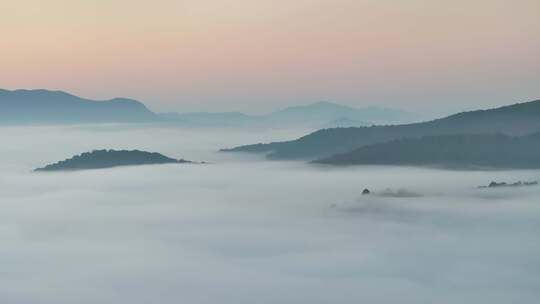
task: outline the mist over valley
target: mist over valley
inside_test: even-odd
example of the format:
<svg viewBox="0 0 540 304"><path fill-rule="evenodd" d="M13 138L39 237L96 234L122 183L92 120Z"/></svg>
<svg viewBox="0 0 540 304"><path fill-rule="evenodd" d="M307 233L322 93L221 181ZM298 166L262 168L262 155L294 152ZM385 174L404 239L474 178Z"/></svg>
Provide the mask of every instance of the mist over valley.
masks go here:
<svg viewBox="0 0 540 304"><path fill-rule="evenodd" d="M391 0L160 0L146 1L0 0L0 304L480 304L535 304L540 294L540 0L395 1Z"/></svg>
<svg viewBox="0 0 540 304"><path fill-rule="evenodd" d="M323 168L302 162L267 161L260 155L218 153L219 147L262 139L272 141L304 134L305 130L252 132L248 130L192 129L130 125L85 125L81 126L18 127L2 128L0 138L7 148L0 151L0 176L2 258L9 262L4 266L0 294L11 303L147 303L159 297L161 303L176 303L179 298L191 303L274 303L323 302L428 303L435 301L445 303L477 302L504 303L519 301L533 302L537 298L540 215L540 187L477 189L491 181L531 181L540 178L536 170L473 171L469 172L386 166L363 166L340 168ZM31 172L34 167L94 149L159 151L172 158L203 159L211 163L199 166L167 164L44 174ZM361 195L363 188L371 189L372 195Z"/></svg>

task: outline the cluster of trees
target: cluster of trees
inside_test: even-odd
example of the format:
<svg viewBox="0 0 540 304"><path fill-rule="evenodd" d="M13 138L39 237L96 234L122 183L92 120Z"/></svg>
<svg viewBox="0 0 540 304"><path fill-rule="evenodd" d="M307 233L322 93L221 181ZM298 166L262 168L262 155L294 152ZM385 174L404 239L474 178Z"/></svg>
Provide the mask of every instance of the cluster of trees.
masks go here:
<svg viewBox="0 0 540 304"><path fill-rule="evenodd" d="M145 165L154 164L181 163L190 163L190 161L173 159L158 153L154 153L136 150L95 150L93 151L80 154L68 159L36 169L36 171L63 171L72 170L95 169L107 168L121 166Z"/></svg>

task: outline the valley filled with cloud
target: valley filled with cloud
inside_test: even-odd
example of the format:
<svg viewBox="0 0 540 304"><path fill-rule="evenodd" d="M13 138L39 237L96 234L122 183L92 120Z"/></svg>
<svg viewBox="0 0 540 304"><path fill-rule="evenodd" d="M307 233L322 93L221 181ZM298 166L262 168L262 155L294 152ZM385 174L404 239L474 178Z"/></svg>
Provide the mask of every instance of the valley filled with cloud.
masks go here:
<svg viewBox="0 0 540 304"><path fill-rule="evenodd" d="M540 280L540 242L537 235L540 227L540 187L477 189L494 181L532 181L540 178L536 170L490 171L462 171L383 166L330 167L299 162L268 161L261 155L230 154L216 152L221 148L250 142L279 140L304 135L306 130L248 131L244 130L182 129L163 126L127 125L87 125L56 127L5 127L0 134L4 148L0 152L0 256L3 262L0 292L5 303L358 303L531 303L535 301ZM171 164L56 173L35 173L32 169L93 149L140 149L207 163L203 164ZM361 195L366 187L373 194Z"/></svg>

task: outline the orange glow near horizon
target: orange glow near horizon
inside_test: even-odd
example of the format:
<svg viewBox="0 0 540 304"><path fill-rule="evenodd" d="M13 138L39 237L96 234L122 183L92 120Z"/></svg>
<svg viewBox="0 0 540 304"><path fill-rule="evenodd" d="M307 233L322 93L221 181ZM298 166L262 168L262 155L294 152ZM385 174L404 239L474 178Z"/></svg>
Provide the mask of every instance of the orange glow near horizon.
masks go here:
<svg viewBox="0 0 540 304"><path fill-rule="evenodd" d="M524 98L540 97L540 58L540 2L536 0L408 1L376 0L219 0L94 1L72 0L5 0L0 3L2 14L0 21L0 88L45 88L66 90L89 97L106 98L121 95L138 98L159 109L247 109L274 108L280 104L316 101L326 99L358 105L373 104L404 106L438 106L458 98L462 108L472 101L478 102L478 106L515 101Z"/></svg>

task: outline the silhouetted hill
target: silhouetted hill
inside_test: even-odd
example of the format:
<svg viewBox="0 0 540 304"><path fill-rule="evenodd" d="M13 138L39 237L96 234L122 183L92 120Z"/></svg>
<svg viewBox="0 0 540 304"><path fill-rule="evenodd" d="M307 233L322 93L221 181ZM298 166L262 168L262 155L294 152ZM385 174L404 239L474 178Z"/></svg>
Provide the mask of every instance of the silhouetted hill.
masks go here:
<svg viewBox="0 0 540 304"><path fill-rule="evenodd" d="M173 124L184 127L300 127L319 128L323 126L354 126L415 120L417 116L404 111L372 107L364 108L356 108L328 102L323 102L286 108L282 110L263 115L249 115L238 112L214 112L168 113L156 114L147 109L145 105L135 100L122 98L100 101L82 98L62 91L38 90L0 90L0 125L41 124L63 124L128 122L132 123L145 122L157 122Z"/></svg>
<svg viewBox="0 0 540 304"><path fill-rule="evenodd" d="M242 146L231 149L225 149L221 151L268 153L268 157L272 159L306 159L310 160L329 157L335 154L342 154L363 146L386 142L398 139L409 138L417 138L430 135L468 134L483 134L504 133L510 135L523 135L534 132L540 131L540 100L517 104L494 109L465 112L439 119L421 123L390 126L378 126L354 128L337 128L320 130L295 140L283 142Z"/></svg>
<svg viewBox="0 0 540 304"><path fill-rule="evenodd" d="M532 135L517 137L513 137L501 134L452 135L428 136L416 139L403 139L361 147L350 152L315 161L317 163L335 165L397 165L432 166L458 168L540 168L540 132Z"/></svg>
<svg viewBox="0 0 540 304"><path fill-rule="evenodd" d="M48 165L42 168L35 169L35 171L66 171L108 168L122 166L147 165L156 164L185 163L191 163L190 161L173 159L158 153L154 153L136 150L129 151L125 150L95 150L91 152L82 153L81 155L77 155L69 159Z"/></svg>
<svg viewBox="0 0 540 304"><path fill-rule="evenodd" d="M60 91L38 90L18 90L12 91L0 89L0 124L49 124L72 123L115 122L150 122L158 120L158 116L149 110L141 103L135 100L123 98L118 98L102 101L98 101L82 98Z"/></svg>

